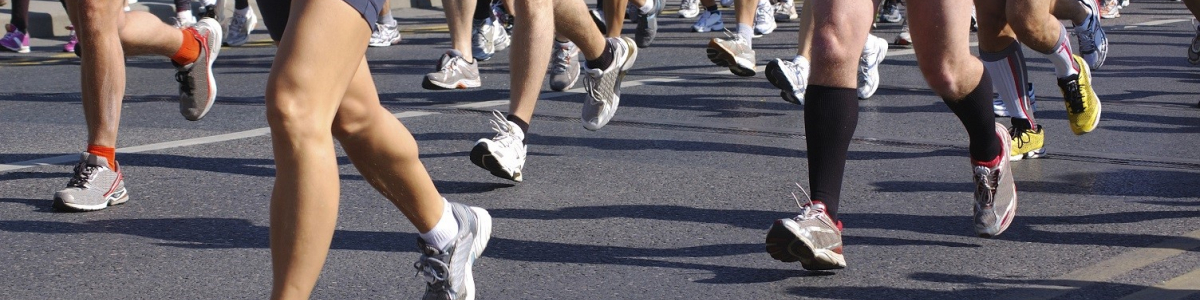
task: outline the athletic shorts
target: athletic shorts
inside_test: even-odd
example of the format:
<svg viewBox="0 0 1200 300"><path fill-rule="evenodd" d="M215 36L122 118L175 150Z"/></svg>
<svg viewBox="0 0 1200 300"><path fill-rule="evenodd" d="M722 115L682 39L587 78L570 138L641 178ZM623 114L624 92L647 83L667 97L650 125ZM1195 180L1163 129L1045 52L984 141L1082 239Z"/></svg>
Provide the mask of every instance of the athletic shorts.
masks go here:
<svg viewBox="0 0 1200 300"><path fill-rule="evenodd" d="M281 39L289 19L290 9L292 0L258 0L259 7L264 20L263 21L267 28L272 39L277 42ZM373 31L376 30L376 24L380 13L386 0L342 0L347 4L357 10Z"/></svg>

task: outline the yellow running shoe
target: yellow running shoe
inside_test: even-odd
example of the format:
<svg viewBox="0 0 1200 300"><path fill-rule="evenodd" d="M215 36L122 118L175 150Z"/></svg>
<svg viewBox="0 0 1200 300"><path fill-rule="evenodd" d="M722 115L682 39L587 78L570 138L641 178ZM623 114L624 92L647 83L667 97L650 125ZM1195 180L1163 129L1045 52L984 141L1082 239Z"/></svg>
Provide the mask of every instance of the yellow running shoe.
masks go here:
<svg viewBox="0 0 1200 300"><path fill-rule="evenodd" d="M1009 129L1009 133L1011 140L1010 155L1010 161L1017 161L1026 158L1037 158L1045 155L1045 150L1043 146L1044 142L1044 131L1041 125L1037 125L1035 129L1021 129L1014 127Z"/></svg>
<svg viewBox="0 0 1200 300"><path fill-rule="evenodd" d="M1062 91L1065 104L1071 128L1076 135L1081 135L1093 131L1098 125L1101 113L1101 104L1091 85L1090 69L1085 61L1077 55L1072 55L1073 60L1080 70L1078 74L1058 79L1058 84Z"/></svg>

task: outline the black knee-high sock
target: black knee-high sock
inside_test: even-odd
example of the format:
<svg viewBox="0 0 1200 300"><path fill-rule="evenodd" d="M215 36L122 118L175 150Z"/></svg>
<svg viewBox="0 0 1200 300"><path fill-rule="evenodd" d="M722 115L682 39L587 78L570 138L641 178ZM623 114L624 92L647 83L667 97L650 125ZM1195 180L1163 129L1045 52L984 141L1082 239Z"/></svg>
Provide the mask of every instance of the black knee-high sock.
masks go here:
<svg viewBox="0 0 1200 300"><path fill-rule="evenodd" d="M806 89L804 115L806 141L808 149L809 179L813 200L822 201L826 206L826 211L834 222L838 220L837 215L840 199L840 195L849 144L857 127L859 105L855 88L836 88L824 86L811 85Z"/></svg>
<svg viewBox="0 0 1200 300"><path fill-rule="evenodd" d="M987 162L992 161L1001 154L1003 147L995 132L995 117L991 106L993 89L988 72L982 72L982 76L977 87L962 99L942 99L958 117L966 129L970 139L969 151L971 159L975 161Z"/></svg>

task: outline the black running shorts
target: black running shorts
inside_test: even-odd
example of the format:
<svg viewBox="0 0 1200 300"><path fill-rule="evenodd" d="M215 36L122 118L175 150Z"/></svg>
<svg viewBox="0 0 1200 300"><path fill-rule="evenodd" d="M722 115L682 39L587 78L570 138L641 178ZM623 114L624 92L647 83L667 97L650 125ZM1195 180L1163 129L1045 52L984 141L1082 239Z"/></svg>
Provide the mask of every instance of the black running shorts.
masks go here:
<svg viewBox="0 0 1200 300"><path fill-rule="evenodd" d="M272 39L277 42L281 39L287 24L289 17L291 4L292 0L258 0L259 7L266 26ZM375 30L378 16L382 9L386 0L342 0L346 3L356 9L372 29Z"/></svg>

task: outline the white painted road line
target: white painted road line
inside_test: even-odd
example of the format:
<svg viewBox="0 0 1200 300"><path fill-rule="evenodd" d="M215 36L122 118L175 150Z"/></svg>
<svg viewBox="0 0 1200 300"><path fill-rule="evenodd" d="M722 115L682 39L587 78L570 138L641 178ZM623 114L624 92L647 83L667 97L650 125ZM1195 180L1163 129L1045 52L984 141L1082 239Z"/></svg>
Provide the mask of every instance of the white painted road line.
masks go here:
<svg viewBox="0 0 1200 300"><path fill-rule="evenodd" d="M1123 300L1169 300L1182 299L1189 296L1200 293L1200 268L1155 286L1121 298Z"/></svg>
<svg viewBox="0 0 1200 300"><path fill-rule="evenodd" d="M269 135L270 131L269 127L264 127L244 131L187 139L142 145L137 146L125 147L116 150L119 153L136 153L159 150L223 142ZM11 163L7 164L0 164L0 172L6 172L39 166L58 164L64 164L78 161L80 155L76 154L70 154ZM433 112L417 111L408 111L392 114L401 119L437 114Z"/></svg>

